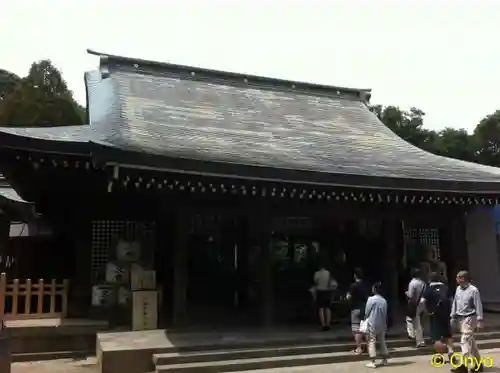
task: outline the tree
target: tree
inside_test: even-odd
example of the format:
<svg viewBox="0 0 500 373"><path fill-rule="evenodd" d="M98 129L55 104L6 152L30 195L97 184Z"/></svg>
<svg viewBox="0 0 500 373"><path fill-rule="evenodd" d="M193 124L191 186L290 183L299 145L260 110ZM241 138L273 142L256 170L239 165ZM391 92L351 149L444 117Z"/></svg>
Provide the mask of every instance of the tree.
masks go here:
<svg viewBox="0 0 500 373"><path fill-rule="evenodd" d="M433 131L424 129L423 126L425 113L420 109L413 107L408 111L401 110L399 107L393 106L382 107L381 105L374 105L372 110L386 126L390 129L397 135L406 141L425 150L434 151L438 140L438 135Z"/></svg>
<svg viewBox="0 0 500 373"><path fill-rule="evenodd" d="M72 92L68 88L59 70L53 66L49 60L43 60L32 64L27 77L20 79L0 103L0 126L48 126L81 125L84 119L84 110L73 98Z"/></svg>
<svg viewBox="0 0 500 373"><path fill-rule="evenodd" d="M500 166L500 110L497 111L483 118L474 130L474 136L477 143L477 159L479 163L495 166Z"/></svg>
<svg viewBox="0 0 500 373"><path fill-rule="evenodd" d="M51 126L78 125L82 125L82 119L75 102L71 98L66 95L48 95L42 90L36 86L35 87L29 79L24 79L15 88L13 92L7 95L0 105L0 126Z"/></svg>
<svg viewBox="0 0 500 373"><path fill-rule="evenodd" d="M16 84L20 82L21 78L15 74L6 70L0 69L0 101L2 101L6 95L12 92Z"/></svg>
<svg viewBox="0 0 500 373"><path fill-rule="evenodd" d="M50 60L43 60L38 62L34 62L31 66L28 74L27 79L31 80L32 84L43 92L46 96L59 96L63 95L72 97L72 93L68 88L66 83L63 79L59 70L53 66Z"/></svg>
<svg viewBox="0 0 500 373"><path fill-rule="evenodd" d="M436 148L434 152L437 154L452 158L464 160L473 162L477 160L477 145L474 136L469 135L465 129L456 129L448 127L438 133L438 139Z"/></svg>
<svg viewBox="0 0 500 373"><path fill-rule="evenodd" d="M386 126L403 139L420 148L435 154L457 159L493 165L500 165L500 110L484 119L478 126L474 135L470 135L465 129L446 128L438 132L424 128L424 121L425 113L420 109L413 107L408 111L401 110L398 106L391 106L373 105L371 110Z"/></svg>

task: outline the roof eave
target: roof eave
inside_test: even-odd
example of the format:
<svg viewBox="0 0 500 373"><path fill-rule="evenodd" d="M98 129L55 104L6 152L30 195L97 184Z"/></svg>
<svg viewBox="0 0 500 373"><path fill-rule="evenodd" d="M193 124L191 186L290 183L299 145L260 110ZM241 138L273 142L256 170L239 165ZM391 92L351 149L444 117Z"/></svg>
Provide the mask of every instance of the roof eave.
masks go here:
<svg viewBox="0 0 500 373"><path fill-rule="evenodd" d="M127 151L110 146L102 145L96 145L94 156L100 163L140 169L148 169L156 171L215 177L298 184L363 189L404 191L428 193L448 193L478 195L500 195L500 182L457 181L453 180L436 180L345 174L334 174L322 172L285 169L278 169L269 167L224 163L219 162L174 158L167 157L160 155L153 155L140 152Z"/></svg>
<svg viewBox="0 0 500 373"><path fill-rule="evenodd" d="M0 188L0 208L7 216L11 220L20 220L24 222L28 222L35 219L39 216L35 211L35 205L31 202L26 201L20 197L17 193L13 188Z"/></svg>
<svg viewBox="0 0 500 373"><path fill-rule="evenodd" d="M28 136L17 135L4 132L3 133L0 128L0 147L5 148L36 151L51 153L56 153L80 155L88 155L90 151L90 142L72 141L61 141L49 139L35 138Z"/></svg>

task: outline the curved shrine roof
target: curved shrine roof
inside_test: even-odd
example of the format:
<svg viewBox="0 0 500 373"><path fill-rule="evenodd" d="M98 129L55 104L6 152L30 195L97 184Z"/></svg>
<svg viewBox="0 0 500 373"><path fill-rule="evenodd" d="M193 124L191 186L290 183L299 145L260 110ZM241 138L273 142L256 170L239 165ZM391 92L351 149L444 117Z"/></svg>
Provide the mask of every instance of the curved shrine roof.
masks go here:
<svg viewBox="0 0 500 373"><path fill-rule="evenodd" d="M312 182L364 186L387 186L392 188L419 189L418 181L423 181L429 190L472 191L500 192L500 169L434 155L418 148L401 139L383 124L368 108L369 90L361 90L331 87L208 70L107 55L91 52L101 56L100 70L87 73L86 78L90 126L28 129L9 128L0 130L13 135L59 142L88 142L108 149L109 158L116 158L109 149L142 155L128 160L128 164L153 162L155 167L161 167L163 159L168 169L183 169L174 160L188 162L190 171L202 172L210 164L210 172L297 182Z"/></svg>

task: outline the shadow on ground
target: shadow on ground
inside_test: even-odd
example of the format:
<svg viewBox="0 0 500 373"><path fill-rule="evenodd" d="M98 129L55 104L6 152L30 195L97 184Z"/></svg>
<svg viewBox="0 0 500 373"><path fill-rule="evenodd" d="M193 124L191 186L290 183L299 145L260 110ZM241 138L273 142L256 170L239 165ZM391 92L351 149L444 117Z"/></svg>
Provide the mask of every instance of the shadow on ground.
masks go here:
<svg viewBox="0 0 500 373"><path fill-rule="evenodd" d="M399 361L393 362L389 361L388 366L405 366L415 364L415 362L413 361Z"/></svg>

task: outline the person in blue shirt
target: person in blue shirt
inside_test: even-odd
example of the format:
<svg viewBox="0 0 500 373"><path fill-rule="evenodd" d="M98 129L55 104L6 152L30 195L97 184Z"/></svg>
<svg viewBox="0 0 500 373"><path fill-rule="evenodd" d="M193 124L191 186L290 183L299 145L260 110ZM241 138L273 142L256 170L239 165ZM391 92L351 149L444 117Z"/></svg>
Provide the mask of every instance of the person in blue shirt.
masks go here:
<svg viewBox="0 0 500 373"><path fill-rule="evenodd" d="M482 328L483 314L483 308L479 290L471 283L468 271L459 271L456 277L457 284L458 284L452 304L450 316L452 324L458 324L460 330L461 338L460 342L462 355L466 357L473 357L475 361L482 361L475 338L474 334L476 330ZM461 372L465 372L468 367L462 366L455 370ZM480 365L478 367L474 367L473 371L482 371L484 366Z"/></svg>
<svg viewBox="0 0 500 373"><path fill-rule="evenodd" d="M380 294L381 284L380 282L376 282L372 288L373 294L367 301L365 311L365 321L368 326L368 349L371 360L366 366L370 368L377 368L376 360L377 356L376 344L379 343L380 349L380 356L382 359L382 365L388 365L388 351L386 343L387 318L388 314L388 304L384 297Z"/></svg>

